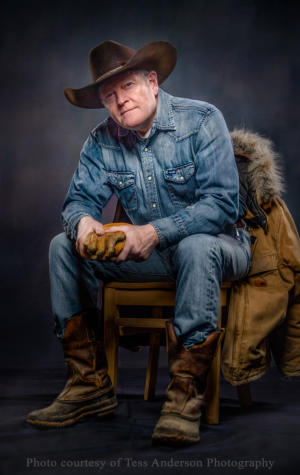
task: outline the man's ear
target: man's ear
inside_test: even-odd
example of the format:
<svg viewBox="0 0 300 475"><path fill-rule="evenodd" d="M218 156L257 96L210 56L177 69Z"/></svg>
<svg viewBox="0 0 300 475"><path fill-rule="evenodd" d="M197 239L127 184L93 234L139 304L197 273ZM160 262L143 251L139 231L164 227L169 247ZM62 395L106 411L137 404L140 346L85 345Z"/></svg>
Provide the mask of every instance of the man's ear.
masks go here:
<svg viewBox="0 0 300 475"><path fill-rule="evenodd" d="M152 70L151 70L148 75L148 79L154 91L154 94L157 95L158 93L158 82L157 75L156 71Z"/></svg>

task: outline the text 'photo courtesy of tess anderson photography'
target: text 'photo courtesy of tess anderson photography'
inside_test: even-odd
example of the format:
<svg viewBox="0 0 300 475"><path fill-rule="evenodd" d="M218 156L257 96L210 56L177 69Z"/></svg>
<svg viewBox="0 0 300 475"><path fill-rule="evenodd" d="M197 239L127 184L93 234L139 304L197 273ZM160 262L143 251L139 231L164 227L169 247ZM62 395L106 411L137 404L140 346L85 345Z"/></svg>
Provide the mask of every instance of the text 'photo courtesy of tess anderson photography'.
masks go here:
<svg viewBox="0 0 300 475"><path fill-rule="evenodd" d="M64 459L60 460L50 459L41 459L34 457L26 457L26 467L33 469L51 468L55 469L59 468L78 469L86 468L87 469L93 468L98 470L128 468L128 469L163 468L183 468L181 469L196 468L232 469L239 470L249 469L258 470L270 470L274 467L275 461L266 458L252 459L223 459L215 457L200 459L177 459L172 457L160 459L155 457L151 459L139 459L128 457L119 457L115 459L106 460L102 459L95 460L87 459Z"/></svg>

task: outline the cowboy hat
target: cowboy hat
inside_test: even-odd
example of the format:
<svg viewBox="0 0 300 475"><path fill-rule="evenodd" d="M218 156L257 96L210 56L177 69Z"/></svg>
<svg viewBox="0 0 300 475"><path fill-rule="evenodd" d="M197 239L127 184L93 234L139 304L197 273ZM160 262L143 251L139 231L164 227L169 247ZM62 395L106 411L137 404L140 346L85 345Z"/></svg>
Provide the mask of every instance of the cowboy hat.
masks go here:
<svg viewBox="0 0 300 475"><path fill-rule="evenodd" d="M169 75L175 66L177 58L177 53L175 47L169 43L164 41L155 41L145 45L137 51L123 44L109 40L102 43L91 50L89 54L89 63L91 72L94 82L82 88L78 89L64 88L65 97L73 104L80 107L89 108L100 108L104 107L100 98L98 90L99 86L104 81L126 70L137 69L155 70L158 77L158 83L161 84Z"/></svg>

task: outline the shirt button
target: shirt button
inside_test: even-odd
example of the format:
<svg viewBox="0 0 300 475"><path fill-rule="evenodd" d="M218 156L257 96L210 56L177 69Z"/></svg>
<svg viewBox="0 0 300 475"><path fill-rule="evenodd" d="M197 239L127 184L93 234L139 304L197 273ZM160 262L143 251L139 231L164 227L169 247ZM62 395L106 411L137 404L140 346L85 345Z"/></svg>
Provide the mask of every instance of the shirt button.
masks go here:
<svg viewBox="0 0 300 475"><path fill-rule="evenodd" d="M144 149L145 153L146 152L149 150L146 146Z"/></svg>
<svg viewBox="0 0 300 475"><path fill-rule="evenodd" d="M120 186L123 182L121 181L119 181Z"/></svg>
<svg viewBox="0 0 300 475"><path fill-rule="evenodd" d="M152 205L153 208L156 208L156 204L154 202Z"/></svg>
<svg viewBox="0 0 300 475"><path fill-rule="evenodd" d="M152 180L152 176L148 176L148 180L151 181Z"/></svg>
<svg viewBox="0 0 300 475"><path fill-rule="evenodd" d="M184 177L182 176L181 175L180 180L184 180Z"/></svg>

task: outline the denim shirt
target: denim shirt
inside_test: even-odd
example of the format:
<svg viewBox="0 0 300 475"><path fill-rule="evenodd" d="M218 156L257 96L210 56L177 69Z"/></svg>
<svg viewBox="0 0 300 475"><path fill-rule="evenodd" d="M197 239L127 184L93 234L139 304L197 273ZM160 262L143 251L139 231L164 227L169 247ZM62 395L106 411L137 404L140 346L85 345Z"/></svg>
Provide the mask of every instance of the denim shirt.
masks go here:
<svg viewBox="0 0 300 475"><path fill-rule="evenodd" d="M230 136L222 114L216 107L206 102L172 96L159 88L157 113L149 135L145 140L141 138L134 132L123 129L114 124L118 134L112 133L110 126L113 119L107 118L92 131L83 146L79 162L63 205L62 218L64 228L69 238L76 241L78 221L84 216L90 216L101 223L102 210L113 193L119 198L123 207L133 224L141 225L151 222L160 238L160 250L177 243L186 236L197 233L205 233L215 235L225 231L226 227L237 220L239 212L239 179Z"/></svg>

